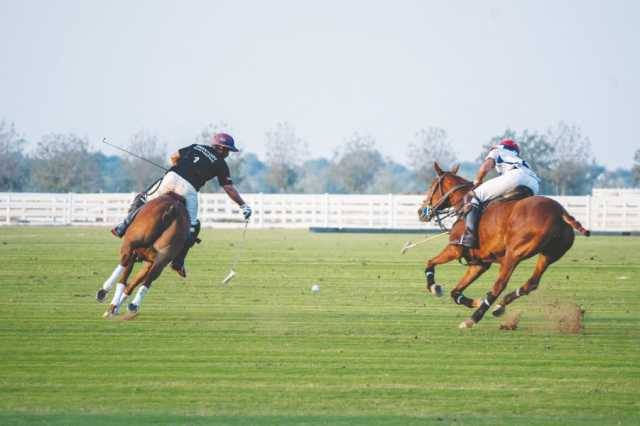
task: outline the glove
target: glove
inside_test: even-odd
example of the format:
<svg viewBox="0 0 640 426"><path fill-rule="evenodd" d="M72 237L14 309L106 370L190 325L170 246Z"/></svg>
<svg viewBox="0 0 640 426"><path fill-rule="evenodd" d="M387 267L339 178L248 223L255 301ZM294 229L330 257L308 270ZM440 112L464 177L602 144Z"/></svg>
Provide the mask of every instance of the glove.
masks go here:
<svg viewBox="0 0 640 426"><path fill-rule="evenodd" d="M242 212L243 215L245 220L249 220L252 214L252 210L250 206L247 204L245 204L241 206Z"/></svg>

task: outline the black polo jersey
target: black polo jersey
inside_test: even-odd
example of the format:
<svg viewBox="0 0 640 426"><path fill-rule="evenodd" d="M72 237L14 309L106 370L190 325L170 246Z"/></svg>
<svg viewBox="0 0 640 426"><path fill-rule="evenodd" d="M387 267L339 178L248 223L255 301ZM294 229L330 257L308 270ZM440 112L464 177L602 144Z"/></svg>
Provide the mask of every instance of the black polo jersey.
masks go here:
<svg viewBox="0 0 640 426"><path fill-rule="evenodd" d="M178 151L180 158L177 164L169 169L189 181L197 191L210 179L216 176L221 187L232 183L228 166L223 158L218 157L217 153L213 147L200 144L193 144Z"/></svg>

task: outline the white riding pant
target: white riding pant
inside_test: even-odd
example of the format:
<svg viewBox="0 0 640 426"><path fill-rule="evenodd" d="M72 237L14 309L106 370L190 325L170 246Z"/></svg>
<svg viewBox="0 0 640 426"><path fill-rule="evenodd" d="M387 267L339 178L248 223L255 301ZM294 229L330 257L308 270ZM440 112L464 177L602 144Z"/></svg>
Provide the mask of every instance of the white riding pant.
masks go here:
<svg viewBox="0 0 640 426"><path fill-rule="evenodd" d="M173 192L185 198L186 204L186 208L190 217L191 225L195 225L197 223L198 215L198 194L194 187L190 183L175 172L170 171L164 176L157 189L157 190L148 196L147 200L151 200L156 198L169 192Z"/></svg>
<svg viewBox="0 0 640 426"><path fill-rule="evenodd" d="M539 189L538 179L525 170L519 169L513 169L501 175L487 181L479 186L474 190L476 197L480 202L484 202L492 198L502 195L509 191L514 189L518 186L525 186L532 190L534 195L538 193Z"/></svg>

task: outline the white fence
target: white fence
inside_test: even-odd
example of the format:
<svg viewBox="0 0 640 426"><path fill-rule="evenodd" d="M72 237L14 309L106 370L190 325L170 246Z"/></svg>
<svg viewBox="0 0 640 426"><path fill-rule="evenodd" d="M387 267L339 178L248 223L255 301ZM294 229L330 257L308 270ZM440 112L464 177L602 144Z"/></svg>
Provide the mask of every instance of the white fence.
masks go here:
<svg viewBox="0 0 640 426"><path fill-rule="evenodd" d="M267 228L296 228L319 227L389 229L432 229L436 226L423 224L417 220L417 211L423 195L408 195L274 194L245 194L244 198L253 208L252 226ZM134 194L54 194L32 193L0 193L0 225L74 225L109 226L117 223L124 218ZM627 232L640 231L640 192L603 192L593 196L552 197L558 201L587 228L596 231ZM241 223L241 213L235 204L224 194L199 194L199 217L204 227L238 227Z"/></svg>

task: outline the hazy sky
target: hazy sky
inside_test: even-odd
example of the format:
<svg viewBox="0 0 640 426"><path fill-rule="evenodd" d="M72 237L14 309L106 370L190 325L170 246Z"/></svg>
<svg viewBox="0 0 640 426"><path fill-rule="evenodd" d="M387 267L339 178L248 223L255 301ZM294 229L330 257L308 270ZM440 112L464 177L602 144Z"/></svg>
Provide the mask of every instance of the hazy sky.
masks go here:
<svg viewBox="0 0 640 426"><path fill-rule="evenodd" d="M589 138L598 161L610 168L629 167L640 141L635 125L640 118L640 1L274 1L0 1L0 119L11 121L32 141L49 132L75 132L97 144L105 136L115 143L124 143L134 133L142 129L155 133L173 149L191 142L206 124L224 121L231 125L239 147L264 156L265 133L280 121L288 121L308 143L312 155L329 157L341 142L355 132L374 136L381 152L405 163L407 146L419 129L434 125L446 129L459 159L475 159L481 144L507 127L542 131L561 120L579 126Z"/></svg>

